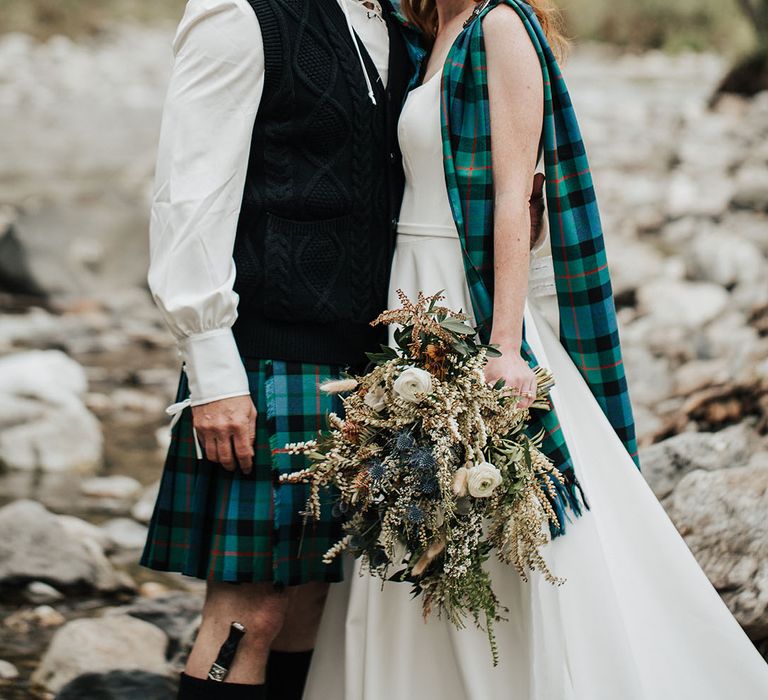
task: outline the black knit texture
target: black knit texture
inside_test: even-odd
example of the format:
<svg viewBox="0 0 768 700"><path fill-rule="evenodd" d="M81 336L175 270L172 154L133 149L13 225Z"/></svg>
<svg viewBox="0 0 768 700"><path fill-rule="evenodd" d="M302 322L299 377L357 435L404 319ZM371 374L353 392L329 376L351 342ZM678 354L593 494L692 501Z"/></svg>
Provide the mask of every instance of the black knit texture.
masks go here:
<svg viewBox="0 0 768 700"><path fill-rule="evenodd" d="M403 175L395 128L410 73L404 45L393 20L389 18L391 59L387 91L381 84L374 65L360 41L368 71L375 83L376 107L369 98L359 59L337 0L249 0L261 24L265 54L265 89L254 129L234 255L237 272L235 290L240 296L235 334L241 354L254 357L343 364L356 363L383 338L382 329L372 330L367 324L385 308L395 231L394 222L402 198Z"/></svg>

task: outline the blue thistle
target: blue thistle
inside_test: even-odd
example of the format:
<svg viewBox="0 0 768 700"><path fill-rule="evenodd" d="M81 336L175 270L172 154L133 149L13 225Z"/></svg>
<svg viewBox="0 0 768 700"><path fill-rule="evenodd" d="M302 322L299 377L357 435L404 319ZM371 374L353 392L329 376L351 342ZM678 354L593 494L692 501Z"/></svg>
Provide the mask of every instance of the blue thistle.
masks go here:
<svg viewBox="0 0 768 700"><path fill-rule="evenodd" d="M424 513L421 507L416 504L410 504L406 512L406 516L409 522L416 525L420 524L424 522Z"/></svg>
<svg viewBox="0 0 768 700"><path fill-rule="evenodd" d="M436 495L439 491L439 484L436 478L430 475L422 478L420 484L420 489L422 493L428 496L432 496Z"/></svg>
<svg viewBox="0 0 768 700"><path fill-rule="evenodd" d="M369 462L368 469L369 474L373 480L377 481L383 478L386 470L385 465L383 461L379 459L374 459Z"/></svg>
<svg viewBox="0 0 768 700"><path fill-rule="evenodd" d="M416 469L423 471L434 470L436 463L434 456L430 450L426 448L421 447L415 450L414 450L410 458L410 464Z"/></svg>
<svg viewBox="0 0 768 700"><path fill-rule="evenodd" d="M396 435L396 450L401 453L410 451L415 445L415 441L412 434L408 431L402 431Z"/></svg>

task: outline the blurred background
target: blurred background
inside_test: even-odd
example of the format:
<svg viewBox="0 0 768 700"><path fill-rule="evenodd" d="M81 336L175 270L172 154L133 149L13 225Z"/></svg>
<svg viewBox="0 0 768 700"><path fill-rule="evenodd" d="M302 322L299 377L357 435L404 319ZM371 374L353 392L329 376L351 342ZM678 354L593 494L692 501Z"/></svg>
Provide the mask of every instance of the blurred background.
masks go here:
<svg viewBox="0 0 768 700"><path fill-rule="evenodd" d="M0 698L92 698L101 684L114 693L127 679L116 669L133 668L131 697L169 698L166 674L181 657L194 631L200 604L199 582L140 570L137 564L168 437L165 406L173 400L179 368L176 352L146 290L148 210L161 107L170 67L170 42L184 2L175 0L0 0ZM601 204L641 442L645 476L728 605L763 653L768 653L768 221L768 0L561 0L574 47L565 69L586 139Z"/></svg>

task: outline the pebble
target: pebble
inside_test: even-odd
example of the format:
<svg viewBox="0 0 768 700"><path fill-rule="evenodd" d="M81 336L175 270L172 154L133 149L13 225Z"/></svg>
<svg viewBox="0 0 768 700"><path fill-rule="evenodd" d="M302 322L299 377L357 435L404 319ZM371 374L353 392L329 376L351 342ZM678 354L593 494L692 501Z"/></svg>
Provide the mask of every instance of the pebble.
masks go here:
<svg viewBox="0 0 768 700"><path fill-rule="evenodd" d="M8 682L15 680L19 677L19 672L15 665L5 660L0 659L0 680Z"/></svg>
<svg viewBox="0 0 768 700"><path fill-rule="evenodd" d="M81 484L81 492L88 497L97 498L120 499L131 499L137 497L141 493L142 487L137 480L127 476L119 475L110 475L112 476L97 477L86 480Z"/></svg>
<svg viewBox="0 0 768 700"><path fill-rule="evenodd" d="M153 514L155 504L159 490L160 482L158 481L153 484L145 488L141 496L131 510L131 516L140 523L149 523Z"/></svg>
<svg viewBox="0 0 768 700"><path fill-rule="evenodd" d="M638 300L641 311L648 313L660 322L680 325L690 328L699 328L714 320L727 308L729 299L728 292L717 284L705 282L689 282L663 279L650 282L639 289Z"/></svg>
<svg viewBox="0 0 768 700"><path fill-rule="evenodd" d="M54 608L48 605L41 605L34 608L23 608L7 616L3 621L3 625L7 628L17 633L26 635L36 628L49 628L61 626L67 621L64 615Z"/></svg>
<svg viewBox="0 0 768 700"><path fill-rule="evenodd" d="M41 627L57 627L64 624L67 621L63 614L51 606L49 605L41 605L34 608L33 612L34 618Z"/></svg>
<svg viewBox="0 0 768 700"><path fill-rule="evenodd" d="M129 518L116 518L108 521L102 525L102 530L111 541L114 547L120 549L137 550L143 548L146 540L148 530L147 527Z"/></svg>
<svg viewBox="0 0 768 700"><path fill-rule="evenodd" d="M42 581L33 581L27 585L24 594L27 601L34 604L55 603L65 598L62 593L52 586Z"/></svg>

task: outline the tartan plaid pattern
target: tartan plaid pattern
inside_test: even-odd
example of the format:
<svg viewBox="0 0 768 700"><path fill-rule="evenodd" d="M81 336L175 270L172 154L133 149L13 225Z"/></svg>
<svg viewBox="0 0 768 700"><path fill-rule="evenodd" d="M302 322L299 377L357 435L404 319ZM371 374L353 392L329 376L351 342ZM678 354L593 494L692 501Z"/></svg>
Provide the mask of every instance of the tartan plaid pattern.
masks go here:
<svg viewBox="0 0 768 700"><path fill-rule="evenodd" d="M320 392L319 382L342 376L343 367L271 360L245 360L251 395L258 412L256 431L254 469L251 475L226 471L217 463L196 459L190 408L186 408L174 429L141 564L152 569L178 572L202 579L229 582L270 582L291 586L314 581L337 582L343 578L340 563L322 564L322 555L343 536L340 519L332 517L333 493L324 495L321 521L305 520L302 514L308 495L307 486L278 484L278 476L305 467L304 456L287 454L285 444L314 438L326 425L326 413L342 411L340 398ZM182 372L176 400L185 400L189 394L186 375Z"/></svg>
<svg viewBox="0 0 768 700"><path fill-rule="evenodd" d="M576 117L563 76L533 9L521 0L491 0L460 35L449 53L442 77L442 129L445 171L452 211L463 245L466 278L481 336L488 343L493 315L493 218L494 194L491 152L491 134L486 55L481 18L502 2L513 8L523 21L539 58L543 74L545 95L543 133L547 201L560 319L559 337L614 429L638 464L634 424L619 341L617 322L596 197ZM555 410L532 416L531 433L545 432L543 449L565 475L567 482L555 504L562 523L566 505L580 515L583 495L574 474L572 462ZM412 60L418 65L426 56L414 27L403 20ZM538 363L526 342L521 351L533 367ZM552 535L562 534L562 528Z"/></svg>

